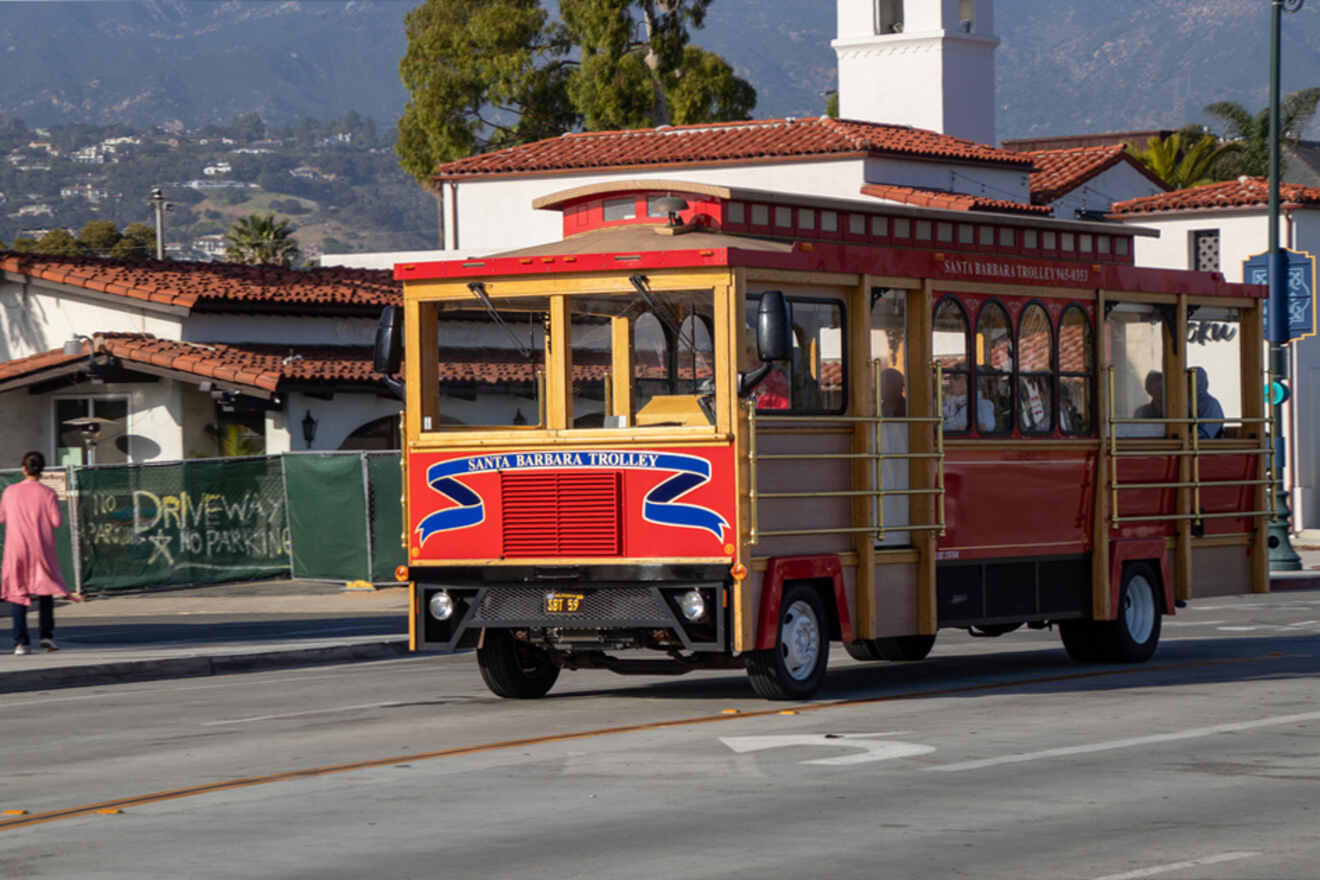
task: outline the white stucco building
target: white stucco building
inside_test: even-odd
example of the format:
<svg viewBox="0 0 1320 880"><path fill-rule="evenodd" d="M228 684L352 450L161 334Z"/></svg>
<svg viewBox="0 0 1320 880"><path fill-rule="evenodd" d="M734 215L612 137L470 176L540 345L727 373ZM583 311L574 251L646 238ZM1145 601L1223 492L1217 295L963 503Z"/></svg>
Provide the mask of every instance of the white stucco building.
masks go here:
<svg viewBox="0 0 1320 880"><path fill-rule="evenodd" d="M129 264L107 259L54 257L0 253L0 402L7 417L0 421L0 463L15 465L26 450L41 450L52 464L143 462L304 449L391 448L399 402L386 394L381 378L370 370L371 347L380 307L400 301L400 287L387 272L322 269L307 271L201 263ZM70 419L98 419L98 434L92 439Z"/></svg>

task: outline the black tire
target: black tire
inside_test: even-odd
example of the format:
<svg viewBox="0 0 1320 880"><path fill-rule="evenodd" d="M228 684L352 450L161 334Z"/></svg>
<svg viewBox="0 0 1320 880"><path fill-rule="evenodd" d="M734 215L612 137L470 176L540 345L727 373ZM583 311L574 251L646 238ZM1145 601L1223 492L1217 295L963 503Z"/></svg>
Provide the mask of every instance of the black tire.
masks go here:
<svg viewBox="0 0 1320 880"><path fill-rule="evenodd" d="M487 629L485 633L482 646L477 649L477 658L482 678L490 690L497 696L514 699L533 699L545 696L556 681L560 671L543 649L514 638L508 630Z"/></svg>
<svg viewBox="0 0 1320 880"><path fill-rule="evenodd" d="M1096 624L1091 621L1081 620L1071 620L1058 623L1062 643L1069 657L1076 663L1094 663L1100 659L1100 653L1096 641Z"/></svg>
<svg viewBox="0 0 1320 880"><path fill-rule="evenodd" d="M873 640L860 640L852 643L845 643L844 647L849 656L856 660L864 662L875 661L882 659L876 654L874 649Z"/></svg>
<svg viewBox="0 0 1320 880"><path fill-rule="evenodd" d="M747 659L747 670L752 687L759 696L771 700L807 699L819 689L826 672L829 650L828 629L824 606L816 590L804 583L787 587L782 596L775 648L769 651L750 652Z"/></svg>
<svg viewBox="0 0 1320 880"><path fill-rule="evenodd" d="M879 659L895 662L911 662L925 659L933 648L937 636L932 635L914 635L873 639L872 645Z"/></svg>
<svg viewBox="0 0 1320 880"><path fill-rule="evenodd" d="M1119 597L1116 620L1097 624L1096 644L1100 660L1116 663L1138 663L1148 661L1156 651L1161 632L1162 598L1154 570L1147 563L1137 563L1125 567Z"/></svg>

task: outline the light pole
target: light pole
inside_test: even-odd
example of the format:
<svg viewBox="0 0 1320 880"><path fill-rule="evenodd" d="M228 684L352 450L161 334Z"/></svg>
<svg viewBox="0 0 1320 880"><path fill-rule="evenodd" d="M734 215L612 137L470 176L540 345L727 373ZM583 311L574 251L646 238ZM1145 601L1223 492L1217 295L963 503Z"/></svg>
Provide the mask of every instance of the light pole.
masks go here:
<svg viewBox="0 0 1320 880"><path fill-rule="evenodd" d="M167 202L160 187L154 187L149 200L154 210L155 226L155 259L164 260L164 216L165 212L172 209L173 205Z"/></svg>
<svg viewBox="0 0 1320 880"><path fill-rule="evenodd" d="M1278 381L1289 379L1287 354L1288 334L1286 268L1285 254L1279 247L1280 132L1280 51L1282 11L1297 12L1305 0L1272 0L1272 10L1269 156L1268 239L1268 296L1269 318L1267 330L1270 369ZM1271 570L1301 570L1301 560L1291 546L1289 538L1289 501L1283 478L1286 446L1282 432L1281 403L1271 390L1271 416L1274 426L1274 467L1276 503L1268 531L1269 561Z"/></svg>

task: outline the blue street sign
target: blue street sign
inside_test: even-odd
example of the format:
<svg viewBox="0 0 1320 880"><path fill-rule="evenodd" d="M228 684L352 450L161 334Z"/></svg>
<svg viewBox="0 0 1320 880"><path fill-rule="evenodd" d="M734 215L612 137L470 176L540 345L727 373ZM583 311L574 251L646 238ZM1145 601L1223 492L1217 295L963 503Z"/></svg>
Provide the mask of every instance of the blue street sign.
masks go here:
<svg viewBox="0 0 1320 880"><path fill-rule="evenodd" d="M1290 393L1288 386L1282 382L1277 380L1268 383L1265 387L1266 404L1272 406L1281 405L1289 399Z"/></svg>
<svg viewBox="0 0 1320 880"><path fill-rule="evenodd" d="M1308 253L1283 248L1286 263L1285 276L1286 280L1287 342L1316 334L1316 302L1314 294L1316 283L1316 258ZM1268 252L1250 257L1243 265L1243 281L1250 284L1269 285ZM1265 303L1265 327L1269 326L1268 310L1269 304L1268 299Z"/></svg>

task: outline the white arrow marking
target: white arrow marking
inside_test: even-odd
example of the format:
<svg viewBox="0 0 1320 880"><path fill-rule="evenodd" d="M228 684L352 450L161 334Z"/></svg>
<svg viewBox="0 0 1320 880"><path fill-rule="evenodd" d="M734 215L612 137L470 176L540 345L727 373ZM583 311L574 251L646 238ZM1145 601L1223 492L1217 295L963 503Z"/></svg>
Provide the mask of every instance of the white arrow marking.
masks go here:
<svg viewBox="0 0 1320 880"><path fill-rule="evenodd" d="M805 764L838 766L856 764L925 754L935 751L934 746L900 741L878 741L872 738L900 734L904 731L861 734L827 734L771 735L721 738L722 742L737 753L743 753L785 747L820 746L832 748L853 748L861 751L839 757L810 760L799 762Z"/></svg>

